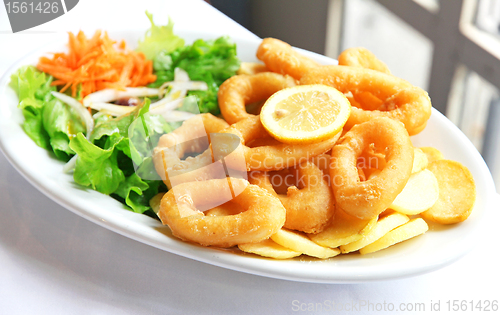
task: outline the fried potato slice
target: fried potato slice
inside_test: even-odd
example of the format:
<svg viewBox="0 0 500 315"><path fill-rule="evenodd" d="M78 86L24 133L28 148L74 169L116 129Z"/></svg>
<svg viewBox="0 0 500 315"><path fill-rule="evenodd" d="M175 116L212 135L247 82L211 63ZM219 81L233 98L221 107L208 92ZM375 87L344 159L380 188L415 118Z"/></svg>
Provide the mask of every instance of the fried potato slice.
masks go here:
<svg viewBox="0 0 500 315"><path fill-rule="evenodd" d="M423 170L427 167L428 163L428 159L426 154L419 148L414 148L414 158L412 170L412 174L419 172Z"/></svg>
<svg viewBox="0 0 500 315"><path fill-rule="evenodd" d="M404 241L424 233L428 230L428 226L426 222L421 218L415 218L389 232L382 237L378 240L360 249L359 252L362 254L366 254L378 251L386 248L393 245Z"/></svg>
<svg viewBox="0 0 500 315"><path fill-rule="evenodd" d="M421 150L426 154L428 161L428 163L432 163L431 162L444 159L444 155L437 149L433 147L420 147Z"/></svg>
<svg viewBox="0 0 500 315"><path fill-rule="evenodd" d="M351 243L360 239L374 227L377 222L378 216L368 220L362 220L356 217L346 214L343 210L338 207L336 207L333 220L329 224L322 232L315 234L308 234L309 238L314 242L322 246L333 248L350 243Z"/></svg>
<svg viewBox="0 0 500 315"><path fill-rule="evenodd" d="M433 206L438 199L439 195L439 189L438 182L435 175L429 170L426 169L411 175L404 189L396 198L393 202L390 208L406 215L415 215L427 210Z"/></svg>
<svg viewBox="0 0 500 315"><path fill-rule="evenodd" d="M341 253L347 253L355 251L360 249L376 241L395 228L409 221L409 219L406 215L395 212L384 217L379 220L371 231L365 235L359 240L345 245L340 246Z"/></svg>
<svg viewBox="0 0 500 315"><path fill-rule="evenodd" d="M317 244L312 241L303 233L289 230L282 228L281 230L271 236L272 240L280 245L295 251L300 252L309 256L320 258L324 259L336 256L336 255L340 254L340 250L336 248L329 248L321 246Z"/></svg>
<svg viewBox="0 0 500 315"><path fill-rule="evenodd" d="M239 244L238 247L241 251L255 254L266 257L277 259L287 259L299 256L303 253L296 251L284 247L269 239L267 239L257 243L253 243Z"/></svg>
<svg viewBox="0 0 500 315"><path fill-rule="evenodd" d="M435 204L428 210L420 214L426 220L430 220L442 224L452 224L464 221L469 217L474 205L476 197L476 189L474 180L471 173L465 166L458 162L450 160L438 160L429 164L428 169L434 174L437 179L439 187L439 197Z"/></svg>

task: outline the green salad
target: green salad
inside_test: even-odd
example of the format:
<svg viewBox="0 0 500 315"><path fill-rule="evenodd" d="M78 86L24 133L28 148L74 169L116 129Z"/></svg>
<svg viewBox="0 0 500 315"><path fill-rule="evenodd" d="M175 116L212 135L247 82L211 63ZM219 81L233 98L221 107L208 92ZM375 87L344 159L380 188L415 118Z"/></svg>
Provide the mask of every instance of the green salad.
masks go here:
<svg viewBox="0 0 500 315"><path fill-rule="evenodd" d="M68 90L61 94L53 83L57 79L31 65L22 67L12 75L10 85L18 95L20 108L25 118L22 127L28 136L39 146L50 151L54 158L66 162L65 170L73 172L74 182L118 199L132 211L156 217L149 204L149 200L158 193L168 189L155 172L151 157L152 149L161 135L170 132L179 126L185 118L198 113L211 113L216 115L220 113L217 100L217 94L220 84L228 78L234 75L239 68L240 62L236 55L236 45L227 37L221 37L214 40L198 40L187 46L183 39L174 34L172 20L165 26L156 25L151 14L146 13L151 22L151 27L139 42L136 51L141 52L152 61L156 81L135 90L145 94L134 98L140 101L133 106L116 103L107 104L95 103L103 108L83 106L87 99L92 99L92 95L82 98L79 90L76 97L71 97ZM171 113L178 119L172 119L156 112L160 103L174 104L178 95L172 95L178 82L187 89L178 101L179 105ZM170 96L172 103L165 101ZM152 90L161 92L148 94Z"/></svg>

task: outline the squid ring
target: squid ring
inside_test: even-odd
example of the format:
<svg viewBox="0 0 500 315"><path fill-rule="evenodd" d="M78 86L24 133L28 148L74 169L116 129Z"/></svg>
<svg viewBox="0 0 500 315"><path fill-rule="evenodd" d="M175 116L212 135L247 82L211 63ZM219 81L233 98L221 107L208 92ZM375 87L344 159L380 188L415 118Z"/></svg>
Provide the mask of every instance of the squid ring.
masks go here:
<svg viewBox="0 0 500 315"><path fill-rule="evenodd" d="M177 129L160 137L157 147L153 150L153 160L155 168L157 172L168 187L171 188L178 183L216 178L218 170L215 166L211 166L213 161L210 150L206 150L209 146L209 139L210 133L215 133L230 126L225 121L210 114L201 114L187 120ZM199 152L204 152L196 157L189 157L184 160L180 160L187 154Z"/></svg>
<svg viewBox="0 0 500 315"><path fill-rule="evenodd" d="M353 104L351 114L345 126L347 130L356 124L362 123L377 117L387 117L395 119L402 122L410 135L414 135L420 131L430 117L432 104L428 95L423 89L414 86L402 79L378 71L356 67L342 66L323 66L311 70L299 80L301 84L323 84L331 86L344 93L352 93L355 98L364 92L368 92L382 101L378 109L366 109L358 106L364 105Z"/></svg>
<svg viewBox="0 0 500 315"><path fill-rule="evenodd" d="M279 182L267 172L254 172L250 173L249 178L250 182L263 188L279 198L286 210L286 220L283 227L308 233L318 233L322 231L328 223L332 217L334 212L334 198L333 193L321 169L311 162L306 162L297 166L295 174L292 173L288 174L278 174ZM298 184L287 187L286 194L280 194L274 189L273 184L281 184L285 182L288 184ZM292 179L289 183L289 181L290 174Z"/></svg>
<svg viewBox="0 0 500 315"><path fill-rule="evenodd" d="M311 69L319 66L320 64L309 58L302 55L291 47L289 44L277 39L271 38L265 38L258 47L256 55L258 59L264 62L267 68L273 72L289 75L298 80L307 72Z"/></svg>
<svg viewBox="0 0 500 315"><path fill-rule="evenodd" d="M361 47L356 47L352 48L349 48L345 50L339 55L338 60L338 64L340 65L358 67L375 70L381 72L388 74L392 74L387 66L387 65L377 58L372 52L365 48Z"/></svg>
<svg viewBox="0 0 500 315"><path fill-rule="evenodd" d="M342 137L337 145L332 149L330 167L330 180L337 205L347 213L362 219L373 218L389 207L397 196L403 189L410 176L413 163L413 147L409 135L401 123L389 118L381 117L355 126ZM357 166L358 160L366 149L372 145L385 151L385 158L386 162L379 174L365 181L360 181Z"/></svg>
<svg viewBox="0 0 500 315"><path fill-rule="evenodd" d="M243 243L254 243L267 239L282 228L285 221L286 211L278 199L265 190L255 185L250 185L246 180L229 178L227 179L216 179L200 182L182 183L167 192L162 198L158 215L163 224L168 225L172 231L173 235L183 240L195 242L205 246L229 247ZM205 206L209 204L219 204L230 200L235 205L241 208L242 212L232 215L226 215L207 216L202 212L198 210L200 206ZM242 193L225 200L217 200L223 198L227 198L225 192L232 196L231 191L238 191Z"/></svg>
<svg viewBox="0 0 500 315"><path fill-rule="evenodd" d="M263 72L252 75L236 75L226 80L219 88L218 97L219 106L223 117L230 125L236 122L254 115L247 113L245 105L266 99L276 92L285 88L295 86L296 82L292 77L270 72Z"/></svg>
<svg viewBox="0 0 500 315"><path fill-rule="evenodd" d="M328 139L318 143L310 144L287 144L281 143L274 145L267 145L250 147L245 144L250 143L256 139L270 137L261 122L259 116L253 116L240 121L221 131L221 134L226 133L236 135L240 140L241 148L242 152L241 156L245 158L246 171L252 171L257 170L264 171L281 170L309 160L315 156L329 151L335 144L340 137L341 132ZM229 168L238 169L241 167L239 161L226 160L226 164ZM212 147L214 156L224 156L227 152L220 152L220 147Z"/></svg>

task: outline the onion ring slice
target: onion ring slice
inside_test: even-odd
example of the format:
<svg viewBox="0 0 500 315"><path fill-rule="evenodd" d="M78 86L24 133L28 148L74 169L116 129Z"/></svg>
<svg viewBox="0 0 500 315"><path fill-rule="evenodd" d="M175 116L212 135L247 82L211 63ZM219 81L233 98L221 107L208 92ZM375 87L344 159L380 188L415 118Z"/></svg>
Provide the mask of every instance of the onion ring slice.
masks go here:
<svg viewBox="0 0 500 315"><path fill-rule="evenodd" d="M369 50L365 48L361 47L354 47L344 50L338 57L338 64L348 66L358 67L375 70L381 72L388 74L392 74L387 66L387 65L380 60Z"/></svg>
<svg viewBox="0 0 500 315"><path fill-rule="evenodd" d="M218 100L221 113L225 120L230 124L235 123L247 117L254 116L246 111L246 105L259 101L265 100L276 92L285 88L295 86L296 82L292 77L270 72L263 72L252 75L237 75L230 78L223 82L219 89L218 96Z"/></svg>
<svg viewBox="0 0 500 315"><path fill-rule="evenodd" d="M153 155L153 161L157 172L169 189L179 183L216 178L224 178L226 174L221 163L213 163L213 158L211 152L207 149L209 146L209 138L211 133L215 133L229 126L225 121L210 114L201 114L187 120L177 129L170 133L161 136L157 146L154 150ZM189 157L184 160L180 160L187 154L204 152L196 157Z"/></svg>
<svg viewBox="0 0 500 315"><path fill-rule="evenodd" d="M319 66L319 64L313 60L307 57L302 55L291 47L289 44L277 39L271 38L265 38L258 47L256 55L258 59L264 62L267 68L274 72L289 75L298 80L307 72L311 69Z"/></svg>
<svg viewBox="0 0 500 315"><path fill-rule="evenodd" d="M296 166L289 174L273 174L272 178L268 172L252 172L249 176L249 181L268 191L279 198L286 210L286 220L284 226L286 228L314 234L322 231L332 218L334 211L334 198L333 193L321 169L311 162L306 162ZM288 187L286 194L278 194L272 186L276 185L284 184L296 184Z"/></svg>
<svg viewBox="0 0 500 315"><path fill-rule="evenodd" d="M397 196L404 188L411 174L414 152L412 144L407 132L401 123L385 117L380 117L355 126L342 137L337 145L333 147L330 167L331 183L337 205L347 213L362 219L369 219L376 216L389 207ZM384 150L386 162L378 175L361 181L359 177L357 165L358 159L371 144Z"/></svg>
<svg viewBox="0 0 500 315"><path fill-rule="evenodd" d="M362 92L369 92L378 99L382 100L382 104L376 110L362 108L363 103L353 104L350 117L344 127L349 129L356 124L362 123L377 117L388 117L402 122L410 135L414 135L421 131L430 117L432 104L428 95L423 89L414 86L402 79L378 71L356 67L342 66L323 66L312 69L300 79L300 84L323 84L331 86L346 94L351 92L355 100Z"/></svg>
<svg viewBox="0 0 500 315"><path fill-rule="evenodd" d="M230 247L242 243L255 243L267 239L273 234L280 230L285 221L286 211L278 199L263 189L255 185L249 185L246 180L229 178L179 184L167 192L162 199L158 215L163 223L169 226L175 236L183 240L195 242L204 246ZM199 211L200 206L205 207L210 204L222 204L228 192L233 196L231 202L244 210L238 214L228 215L205 216L203 212ZM239 195L234 195L231 191L240 191Z"/></svg>

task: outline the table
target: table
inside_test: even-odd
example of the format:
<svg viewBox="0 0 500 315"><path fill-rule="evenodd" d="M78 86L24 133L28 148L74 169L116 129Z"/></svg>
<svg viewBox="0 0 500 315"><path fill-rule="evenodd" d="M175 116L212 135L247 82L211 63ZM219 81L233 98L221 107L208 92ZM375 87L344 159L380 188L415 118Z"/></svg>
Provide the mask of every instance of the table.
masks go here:
<svg viewBox="0 0 500 315"><path fill-rule="evenodd" d="M0 154L0 314L236 314L282 314L299 313L310 314L333 313L339 314L366 313L394 313L398 310L444 313L465 301L470 314L471 301L486 303L500 300L497 233L500 220L499 209L491 209L483 234L483 240L466 256L449 266L427 274L404 279L357 284L314 284L279 280L246 274L209 265L168 253L122 236L81 218L52 201L30 185ZM165 21L170 15L175 22L176 27L195 30L201 28L231 35L251 38L255 36L203 1L190 0L176 1L143 1L137 2L84 0L64 16L33 29L16 34L11 33L4 8L0 8L0 75L12 63L27 52L60 35L60 31L92 31L96 29L117 30L148 27L148 20L140 14L147 9L153 13L156 21Z"/></svg>

